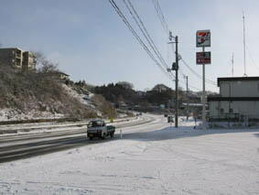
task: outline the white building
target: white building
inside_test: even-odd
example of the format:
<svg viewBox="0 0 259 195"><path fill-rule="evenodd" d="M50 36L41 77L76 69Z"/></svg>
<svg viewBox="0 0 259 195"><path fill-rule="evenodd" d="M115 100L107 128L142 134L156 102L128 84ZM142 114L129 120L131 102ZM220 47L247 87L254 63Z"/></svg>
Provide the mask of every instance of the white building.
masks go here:
<svg viewBox="0 0 259 195"><path fill-rule="evenodd" d="M208 97L209 111L209 115L210 121L259 121L259 77L229 77L225 78L218 78L218 85L220 88L220 96L216 97Z"/></svg>

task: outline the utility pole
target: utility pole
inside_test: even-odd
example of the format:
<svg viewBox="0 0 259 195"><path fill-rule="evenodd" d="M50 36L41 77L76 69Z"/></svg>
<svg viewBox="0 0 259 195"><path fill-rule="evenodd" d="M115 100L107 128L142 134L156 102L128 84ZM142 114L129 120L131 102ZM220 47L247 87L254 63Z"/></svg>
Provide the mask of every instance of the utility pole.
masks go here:
<svg viewBox="0 0 259 195"><path fill-rule="evenodd" d="M169 38L170 42L169 43L175 43L175 61L172 66L172 69L168 69L167 71L173 71L171 70L175 71L175 126L177 129L178 125L178 113L179 109L177 108L179 108L178 93L178 75L179 63L178 46L178 36L173 37L171 31L170 33L169 31ZM172 42L172 37L176 41Z"/></svg>
<svg viewBox="0 0 259 195"><path fill-rule="evenodd" d="M178 103L179 105L178 98L178 73L179 65L178 60L179 62L178 53L178 36L176 36L175 39L175 43L176 47L175 52L175 59L176 63L175 72L175 80L176 78L175 85L175 99L176 103L175 108L175 126L177 129L178 125L178 110L179 106Z"/></svg>
<svg viewBox="0 0 259 195"><path fill-rule="evenodd" d="M188 90L188 76L184 76L184 77L186 80L186 93L187 103L186 114L186 118L188 121L189 113L189 103Z"/></svg>

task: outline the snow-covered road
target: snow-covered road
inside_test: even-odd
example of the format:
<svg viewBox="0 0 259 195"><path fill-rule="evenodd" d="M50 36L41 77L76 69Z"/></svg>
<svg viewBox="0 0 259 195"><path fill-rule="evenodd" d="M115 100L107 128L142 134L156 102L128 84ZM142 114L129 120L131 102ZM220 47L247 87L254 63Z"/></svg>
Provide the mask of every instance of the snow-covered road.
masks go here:
<svg viewBox="0 0 259 195"><path fill-rule="evenodd" d="M0 194L258 194L259 190L259 130L210 130L206 131L193 129L193 122L181 122L178 129L169 128L164 118L160 116L153 123L134 127L123 128L123 139L88 145L79 148L18 161L0 164Z"/></svg>
<svg viewBox="0 0 259 195"><path fill-rule="evenodd" d="M80 122L55 124L49 123L43 124L39 123L37 124L7 125L1 126L0 131L13 131L14 129L18 131L17 133L12 133L8 134L3 133L0 137L0 163L11 161L19 159L24 158L40 155L52 152L56 152L61 150L74 148L82 146L89 144L93 144L94 142L86 140L86 121L82 121ZM150 115L146 115L142 117L127 118L118 120L112 124L118 129L126 129L126 127L134 127L145 124L151 123L157 120L154 116Z"/></svg>

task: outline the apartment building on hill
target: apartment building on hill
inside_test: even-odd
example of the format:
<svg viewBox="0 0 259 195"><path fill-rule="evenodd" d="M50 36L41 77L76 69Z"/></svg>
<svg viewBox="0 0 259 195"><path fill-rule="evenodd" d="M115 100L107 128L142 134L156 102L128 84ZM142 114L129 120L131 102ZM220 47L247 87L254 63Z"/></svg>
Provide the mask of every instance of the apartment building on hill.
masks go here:
<svg viewBox="0 0 259 195"><path fill-rule="evenodd" d="M35 55L31 52L27 51L24 51L18 48L0 48L0 66L1 64L5 65L9 65L16 69L22 70L25 71L35 70L36 68L36 59Z"/></svg>
<svg viewBox="0 0 259 195"><path fill-rule="evenodd" d="M36 68L36 59L35 55L32 52L26 51L24 52L23 53L23 57L22 66L23 70L27 71L30 70L35 70Z"/></svg>

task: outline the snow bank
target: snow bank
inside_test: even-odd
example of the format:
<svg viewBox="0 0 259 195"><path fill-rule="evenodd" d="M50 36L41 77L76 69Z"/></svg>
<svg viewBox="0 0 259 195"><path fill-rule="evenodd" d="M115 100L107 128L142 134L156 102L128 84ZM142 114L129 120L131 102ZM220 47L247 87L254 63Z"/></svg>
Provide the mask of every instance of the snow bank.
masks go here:
<svg viewBox="0 0 259 195"><path fill-rule="evenodd" d="M37 110L31 110L25 113L22 112L16 109L11 109L7 108L5 109L1 109L0 112L0 121L14 121L23 120L40 119L55 119L62 118L65 116L62 114L47 112L41 112Z"/></svg>

